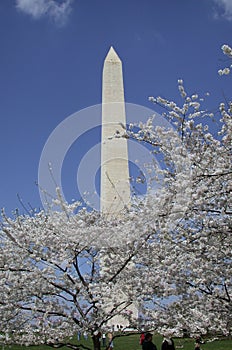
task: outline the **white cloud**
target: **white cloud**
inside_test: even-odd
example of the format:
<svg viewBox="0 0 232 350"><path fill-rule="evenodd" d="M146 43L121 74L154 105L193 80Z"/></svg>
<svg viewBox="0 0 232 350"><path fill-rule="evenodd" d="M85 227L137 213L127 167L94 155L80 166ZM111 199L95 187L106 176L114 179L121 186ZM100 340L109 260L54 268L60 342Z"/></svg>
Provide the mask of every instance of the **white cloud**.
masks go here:
<svg viewBox="0 0 232 350"><path fill-rule="evenodd" d="M230 21L232 21L232 0L214 0L214 2L218 5L218 9L220 10L219 14L217 11L217 17L222 17Z"/></svg>
<svg viewBox="0 0 232 350"><path fill-rule="evenodd" d="M65 0L61 1L51 0L16 0L16 8L21 11L31 16L35 19L38 19L42 17L48 16L58 24L62 25L66 22L67 18L71 11L71 4L74 0Z"/></svg>

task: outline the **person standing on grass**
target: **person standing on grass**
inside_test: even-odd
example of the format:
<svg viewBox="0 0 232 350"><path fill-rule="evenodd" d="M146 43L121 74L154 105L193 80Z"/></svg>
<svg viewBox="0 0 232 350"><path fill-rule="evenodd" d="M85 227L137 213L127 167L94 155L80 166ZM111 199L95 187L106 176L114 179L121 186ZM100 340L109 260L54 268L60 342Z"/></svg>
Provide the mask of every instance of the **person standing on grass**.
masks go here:
<svg viewBox="0 0 232 350"><path fill-rule="evenodd" d="M88 334L85 330L83 333L83 335L85 340L88 340Z"/></svg>
<svg viewBox="0 0 232 350"><path fill-rule="evenodd" d="M140 336L140 342L139 340L140 345L142 345L145 339L145 334L143 331Z"/></svg>
<svg viewBox="0 0 232 350"><path fill-rule="evenodd" d="M105 347L106 347L106 335L104 332L102 335L102 346Z"/></svg>
<svg viewBox="0 0 232 350"><path fill-rule="evenodd" d="M161 346L161 350L175 350L174 342L172 338L171 338L169 334L165 334L167 335L164 335L163 341Z"/></svg>
<svg viewBox="0 0 232 350"><path fill-rule="evenodd" d="M144 341L142 345L142 350L157 350L157 349L156 345L152 342L152 334L150 333L146 333Z"/></svg>
<svg viewBox="0 0 232 350"><path fill-rule="evenodd" d="M109 345L109 349L112 350L114 346L113 341L113 333L111 332L108 333Z"/></svg>
<svg viewBox="0 0 232 350"><path fill-rule="evenodd" d="M196 339L195 343L195 347L194 350L201 350L201 344L205 344L204 343L201 339L202 338L198 336Z"/></svg>
<svg viewBox="0 0 232 350"><path fill-rule="evenodd" d="M81 331L78 331L77 334L77 338L79 342L81 338Z"/></svg>

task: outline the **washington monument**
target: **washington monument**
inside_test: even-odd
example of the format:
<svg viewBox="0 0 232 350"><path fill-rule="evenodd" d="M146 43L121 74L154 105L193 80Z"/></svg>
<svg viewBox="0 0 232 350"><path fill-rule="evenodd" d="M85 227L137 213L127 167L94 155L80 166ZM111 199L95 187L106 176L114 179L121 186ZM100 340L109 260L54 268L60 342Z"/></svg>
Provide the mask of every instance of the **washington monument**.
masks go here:
<svg viewBox="0 0 232 350"><path fill-rule="evenodd" d="M122 64L120 59L114 49L111 47L104 61L102 85L102 129L101 152L101 185L100 196L101 212L110 218L120 215L120 212L126 207L130 206L131 197L130 192L128 153L127 139L123 137L126 127L126 121ZM129 326L129 321L121 315L116 315L107 324L113 328L117 325L124 328ZM138 308L132 303L127 308L133 318L137 319L138 315ZM124 298L127 299L119 286L118 289L122 291L118 293L120 303ZM104 272L104 257L102 263L102 269Z"/></svg>
<svg viewBox="0 0 232 350"><path fill-rule="evenodd" d="M125 133L126 123L123 78L121 61L114 49L111 47L104 61L102 87L102 130L101 153L101 179L100 202L101 212L110 216L117 216L122 209L130 205L130 190L129 175L128 154L127 139L121 136Z"/></svg>

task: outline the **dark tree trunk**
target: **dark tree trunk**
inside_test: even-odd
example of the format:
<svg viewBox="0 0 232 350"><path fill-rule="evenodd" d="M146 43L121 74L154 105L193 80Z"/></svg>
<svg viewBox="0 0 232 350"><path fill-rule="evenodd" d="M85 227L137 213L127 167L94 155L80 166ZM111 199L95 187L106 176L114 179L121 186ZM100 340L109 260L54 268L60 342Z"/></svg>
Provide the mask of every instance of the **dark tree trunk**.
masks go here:
<svg viewBox="0 0 232 350"><path fill-rule="evenodd" d="M94 348L94 350L100 350L101 348L100 340L100 336L98 333L97 335L93 335L92 337Z"/></svg>

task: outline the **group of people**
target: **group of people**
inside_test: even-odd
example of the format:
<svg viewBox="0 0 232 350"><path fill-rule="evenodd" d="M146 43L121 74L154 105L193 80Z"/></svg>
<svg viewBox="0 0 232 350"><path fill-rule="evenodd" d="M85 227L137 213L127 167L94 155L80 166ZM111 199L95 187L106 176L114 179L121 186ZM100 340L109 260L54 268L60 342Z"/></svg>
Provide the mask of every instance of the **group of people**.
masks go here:
<svg viewBox="0 0 232 350"><path fill-rule="evenodd" d="M152 334L150 333L141 333L140 339L140 343L142 346L142 350L157 350L157 349L156 345L152 342ZM175 350L174 342L173 339L168 336L164 336L163 341L161 346L161 350Z"/></svg>
<svg viewBox="0 0 232 350"><path fill-rule="evenodd" d="M157 349L156 345L152 342L152 334L150 333L146 333L146 335L143 331L140 336L140 345L142 345L142 350L157 350ZM171 335L164 335L163 342L162 340L161 350L175 350L175 347L173 339L169 336ZM195 349L193 350L201 350L200 345L201 344L203 344L200 337L197 337L196 340L195 345Z"/></svg>
<svg viewBox="0 0 232 350"><path fill-rule="evenodd" d="M140 335L140 345L142 346L142 350L157 350L157 349L156 345L152 342L152 338L153 336L149 331L148 333L142 332ZM175 350L175 347L174 342L170 335L168 333L163 336L163 340L161 346L161 350ZM100 341L102 341L102 347L106 347L107 343L106 334L98 332L96 336L98 340L98 341L100 345ZM114 333L110 332L108 334L107 333L108 338L109 350L113 350L114 346L113 341L113 334ZM205 343L201 340L201 338L200 337L196 337L195 347L194 350L201 350L201 349L200 345ZM84 339L88 340L88 335L86 331L83 334ZM79 331L77 335L78 340L80 340L81 336L81 332Z"/></svg>
<svg viewBox="0 0 232 350"><path fill-rule="evenodd" d="M106 333L96 332L92 335L93 340L94 338L94 343L98 344L98 346L103 345L101 346L106 347L108 343L109 346L109 349L112 350L114 346L113 341L113 333L109 331L106 337ZM82 337L82 335L85 340L88 340L88 334L85 330L83 333L83 335L79 330L77 333L77 340L80 341ZM107 340L108 337L108 342Z"/></svg>

